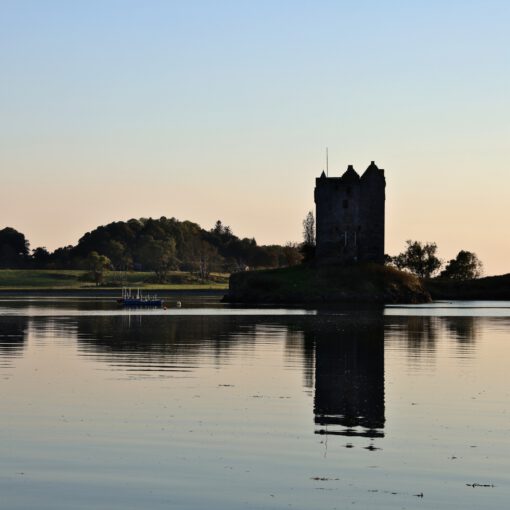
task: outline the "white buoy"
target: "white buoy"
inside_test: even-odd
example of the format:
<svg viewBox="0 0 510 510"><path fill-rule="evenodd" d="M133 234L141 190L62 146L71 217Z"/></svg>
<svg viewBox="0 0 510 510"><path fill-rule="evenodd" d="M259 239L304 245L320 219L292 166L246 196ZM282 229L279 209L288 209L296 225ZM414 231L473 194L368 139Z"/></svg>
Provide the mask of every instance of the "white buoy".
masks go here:
<svg viewBox="0 0 510 510"><path fill-rule="evenodd" d="M179 309L182 305L183 304L179 301L178 302L177 300L176 305Z"/></svg>

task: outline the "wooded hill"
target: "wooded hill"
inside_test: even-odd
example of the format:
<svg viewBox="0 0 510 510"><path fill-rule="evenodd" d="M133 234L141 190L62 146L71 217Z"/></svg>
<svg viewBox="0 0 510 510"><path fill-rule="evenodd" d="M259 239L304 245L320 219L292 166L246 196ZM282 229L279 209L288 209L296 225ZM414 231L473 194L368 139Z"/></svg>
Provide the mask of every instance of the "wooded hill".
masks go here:
<svg viewBox="0 0 510 510"><path fill-rule="evenodd" d="M206 230L192 222L163 217L157 219L145 218L114 222L97 228L84 234L75 246L66 246L49 253L43 246L30 251L29 242L23 234L10 227L0 230L0 268L76 269L89 269L91 254L107 257L110 268L118 270L145 270L159 272L173 269L198 272L205 276L211 271L233 272L250 268L272 268L295 264L301 259L297 245L281 246L277 245L259 246L254 238L240 238L218 220L212 229Z"/></svg>

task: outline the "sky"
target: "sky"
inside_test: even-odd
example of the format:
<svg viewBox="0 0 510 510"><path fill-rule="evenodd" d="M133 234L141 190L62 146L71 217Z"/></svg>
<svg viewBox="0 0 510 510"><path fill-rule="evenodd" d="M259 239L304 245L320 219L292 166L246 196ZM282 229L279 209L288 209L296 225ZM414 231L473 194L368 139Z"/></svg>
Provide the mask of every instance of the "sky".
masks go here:
<svg viewBox="0 0 510 510"><path fill-rule="evenodd" d="M0 0L0 228L11 226L24 233L33 247L45 246L49 249L76 243L83 234L101 224L132 218L165 216L194 221L209 229L219 218L241 237L255 237L259 244L301 241L303 217L313 208L314 180L325 166L325 147L329 148L329 175L341 175L350 163L361 173L373 159L386 172L386 253L395 254L404 249L406 239L437 242L439 256L447 261L462 249L477 252L488 274L510 273L510 215L510 2L493 0L337 1L193 1L120 0L54 1Z"/></svg>

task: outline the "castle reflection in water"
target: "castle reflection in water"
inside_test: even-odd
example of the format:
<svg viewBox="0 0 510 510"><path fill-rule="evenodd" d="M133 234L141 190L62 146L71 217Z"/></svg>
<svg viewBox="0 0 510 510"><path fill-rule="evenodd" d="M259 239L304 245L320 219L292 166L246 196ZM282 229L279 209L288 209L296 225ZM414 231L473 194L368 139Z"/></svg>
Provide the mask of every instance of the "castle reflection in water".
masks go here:
<svg viewBox="0 0 510 510"><path fill-rule="evenodd" d="M313 415L315 433L376 438L384 436L385 418L385 336L391 335L391 341L404 342L406 351L414 358L421 350L434 351L436 339L441 331L456 339L459 353L469 352L469 346L476 338L476 321L471 317L385 317L381 309L368 312L331 313L272 317L235 315L126 317L115 315L69 317L61 321L49 318L0 317L0 364L9 365L22 355L31 332L40 338L51 322L51 331L62 328L68 338L72 335L77 337L79 354L119 367L126 366L152 370L170 361L185 361L188 367L197 366L202 352L212 353L220 365L229 359L233 347L254 346L261 336L270 332L285 339L285 352L290 356L299 356L304 372L304 384L313 395Z"/></svg>
<svg viewBox="0 0 510 510"><path fill-rule="evenodd" d="M308 335L313 335L315 364L315 379L314 414L317 433L355 436L382 437L385 420L384 387L384 327L381 315L370 319L343 320L340 324L327 321Z"/></svg>

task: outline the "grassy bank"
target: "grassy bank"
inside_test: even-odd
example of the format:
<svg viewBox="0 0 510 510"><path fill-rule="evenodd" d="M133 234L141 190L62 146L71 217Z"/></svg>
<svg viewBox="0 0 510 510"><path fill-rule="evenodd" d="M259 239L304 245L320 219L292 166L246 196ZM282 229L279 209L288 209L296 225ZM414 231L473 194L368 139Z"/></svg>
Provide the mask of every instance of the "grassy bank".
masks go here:
<svg viewBox="0 0 510 510"><path fill-rule="evenodd" d="M431 296L423 289L419 278L391 267L374 264L360 264L351 266L308 266L304 265L281 269L248 272L233 274L230 278L230 286L226 300L231 302L250 303L395 303L416 303L429 301Z"/></svg>
<svg viewBox="0 0 510 510"><path fill-rule="evenodd" d="M182 272L170 272L166 283L157 283L153 272L125 272L109 271L105 273L103 285L97 287L93 281L87 281L87 272L80 270L7 270L0 270L0 291L39 290L70 290L117 289L123 287L135 287L146 290L200 290L215 289L219 290L228 288L228 275L213 273L208 281L202 281L193 274Z"/></svg>

